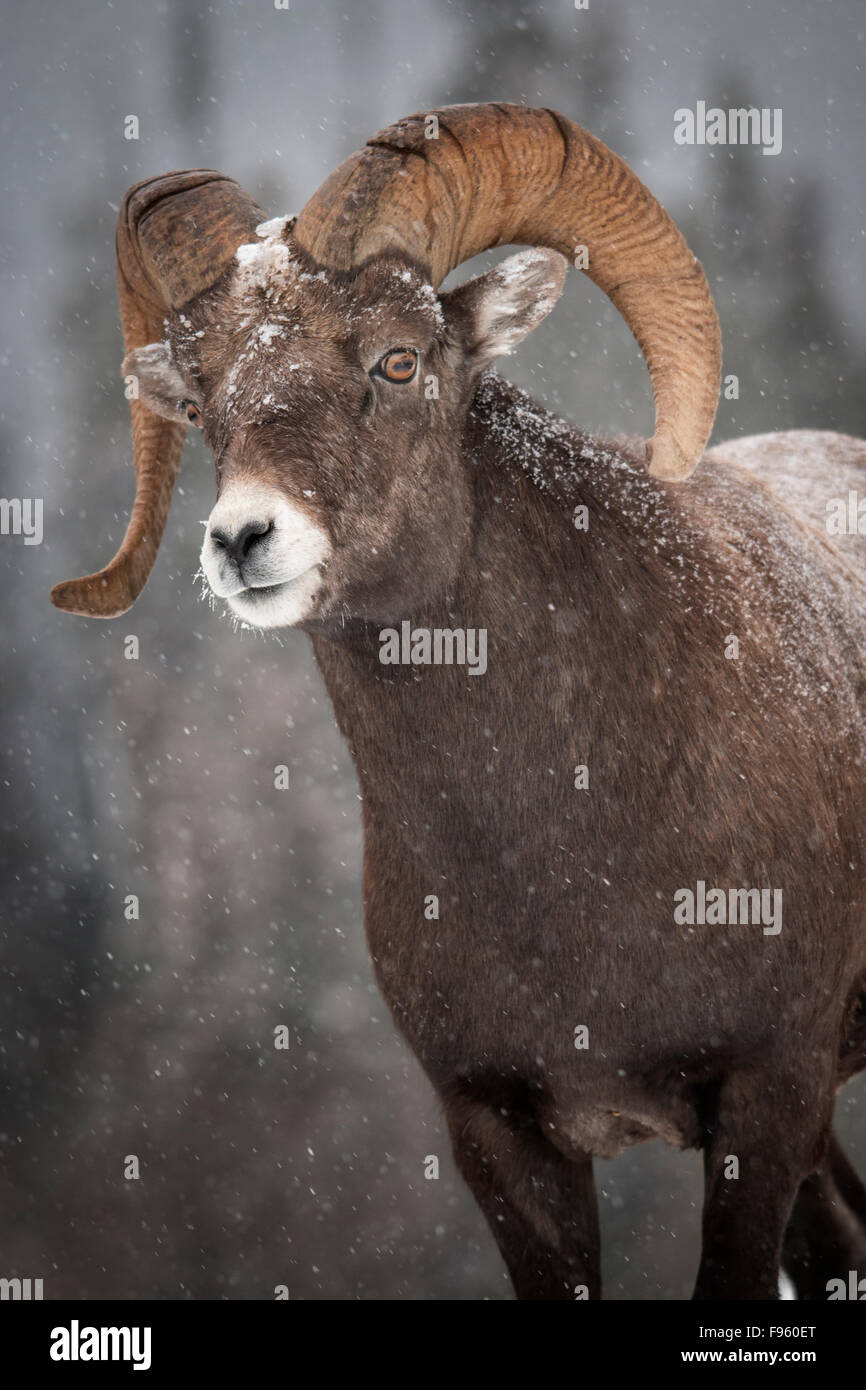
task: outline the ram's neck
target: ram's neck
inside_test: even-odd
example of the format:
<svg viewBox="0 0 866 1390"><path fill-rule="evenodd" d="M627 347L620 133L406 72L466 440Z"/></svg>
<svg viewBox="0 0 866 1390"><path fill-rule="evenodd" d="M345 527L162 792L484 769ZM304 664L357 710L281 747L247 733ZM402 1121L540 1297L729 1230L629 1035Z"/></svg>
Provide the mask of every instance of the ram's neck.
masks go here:
<svg viewBox="0 0 866 1390"><path fill-rule="evenodd" d="M627 697L648 705L641 716L648 731L668 716L652 692L666 686L665 676L687 636L689 603L677 600L694 561L679 517L675 522L665 493L628 454L586 438L496 377L487 377L466 420L465 461L474 496L474 536L454 591L424 611L405 614L409 640L396 624L398 664L383 663L383 632L370 624L348 622L334 638L313 638L340 725L352 748L363 783L368 772L379 786L393 783L393 769L401 767L404 790L431 749L448 749L470 777L477 756L482 776L486 743L479 730L494 729L496 738L524 741L519 758L547 757L540 747L579 720L584 745L601 740L601 724L616 717ZM414 635L423 629L463 632L476 660L460 665L425 665L422 642L415 646ZM527 708L536 711L537 724L526 720ZM479 633L487 644L482 663Z"/></svg>
<svg viewBox="0 0 866 1390"><path fill-rule="evenodd" d="M623 438L607 441L585 434L532 399L528 394L490 372L483 378L467 418L466 447L470 465L477 464L481 475L500 495L504 484L512 498L524 507L512 530L520 533L524 514L542 518L556 533L568 536L562 565L570 572L575 564L592 571L595 585L613 583L617 590L628 581L630 556L641 587L673 583L686 555L702 559L707 548L703 529L690 523L679 491L648 476L641 442ZM611 546L624 568L615 570L601 556Z"/></svg>

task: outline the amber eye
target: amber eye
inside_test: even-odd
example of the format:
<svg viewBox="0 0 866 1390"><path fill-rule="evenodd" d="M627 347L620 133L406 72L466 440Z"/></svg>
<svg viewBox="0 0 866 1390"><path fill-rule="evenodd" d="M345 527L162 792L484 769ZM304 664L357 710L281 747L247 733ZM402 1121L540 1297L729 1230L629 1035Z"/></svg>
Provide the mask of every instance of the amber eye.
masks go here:
<svg viewBox="0 0 866 1390"><path fill-rule="evenodd" d="M200 427L201 423L201 418L199 410L194 403L188 401L184 403L186 410L186 416L190 423Z"/></svg>
<svg viewBox="0 0 866 1390"><path fill-rule="evenodd" d="M385 354L377 365L377 371L388 381L400 384L408 383L414 378L417 368L417 354L411 350L392 350Z"/></svg>

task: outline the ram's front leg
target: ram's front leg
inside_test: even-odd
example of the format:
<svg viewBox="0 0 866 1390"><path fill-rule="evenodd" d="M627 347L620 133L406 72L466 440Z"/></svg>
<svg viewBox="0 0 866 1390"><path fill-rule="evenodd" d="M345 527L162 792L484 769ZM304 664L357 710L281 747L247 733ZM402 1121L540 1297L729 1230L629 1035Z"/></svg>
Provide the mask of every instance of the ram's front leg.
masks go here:
<svg viewBox="0 0 866 1390"><path fill-rule="evenodd" d="M806 1063L801 1071L739 1073L726 1079L718 1094L713 1114L707 1121L704 1153L705 1179L702 1256L693 1298L720 1300L777 1300L782 1246L791 1211L802 1181L818 1166L826 1142L832 1110L832 1085L818 1086Z"/></svg>
<svg viewBox="0 0 866 1390"><path fill-rule="evenodd" d="M601 1297L599 1223L591 1155L584 1155L575 1160L562 1155L543 1135L534 1120L504 1113L498 1106L463 1097L446 1101L446 1111L457 1163L487 1219L507 1266L518 1300L572 1300Z"/></svg>

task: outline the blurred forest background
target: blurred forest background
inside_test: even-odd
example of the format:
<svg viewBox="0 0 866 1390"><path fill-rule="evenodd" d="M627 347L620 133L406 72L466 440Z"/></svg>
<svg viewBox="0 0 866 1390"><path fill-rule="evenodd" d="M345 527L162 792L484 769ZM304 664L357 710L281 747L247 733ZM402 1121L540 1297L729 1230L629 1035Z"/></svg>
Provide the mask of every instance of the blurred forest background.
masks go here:
<svg viewBox="0 0 866 1390"><path fill-rule="evenodd" d="M721 402L715 438L800 425L866 433L864 398L862 7L857 0L667 0L470 4L436 0L293 0L285 12L268 0L4 2L2 77L2 494L45 498L45 543L0 539L4 599L0 937L0 1276L44 1277L46 1297L268 1299L284 1283L294 1298L510 1298L510 1286L483 1220L455 1173L431 1088L394 1030L367 963L360 904L360 820L355 779L304 635L239 633L201 602L193 579L214 473L198 438L191 440L154 578L132 614L106 625L60 616L47 601L50 584L104 564L121 538L132 494L131 450L114 279L115 210L130 183L172 167L215 166L234 176L273 214L297 210L330 169L376 130L405 114L447 102L501 99L555 107L588 127L626 158L670 210L705 266L723 319L726 370L740 377L740 400ZM687 1298L699 1251L700 1159L650 1144L598 1167L608 1299ZM501 369L588 430L650 432L650 383L629 332L599 291L575 274L557 311ZM672 112L697 102L784 108L784 146L777 158L753 148L677 147ZM839 1101L840 1130L866 1170L866 1090L858 1084ZM273 766L290 765L290 791L274 790ZM441 1180L424 1181L427 1154L440 1156ZM141 1180L124 1179L124 1158L138 1155ZM140 638L140 660L123 658L127 634ZM124 139L124 117L139 116L139 140ZM289 1027L290 1049L275 1051L273 1029ZM125 919L127 895L139 896L140 919Z"/></svg>

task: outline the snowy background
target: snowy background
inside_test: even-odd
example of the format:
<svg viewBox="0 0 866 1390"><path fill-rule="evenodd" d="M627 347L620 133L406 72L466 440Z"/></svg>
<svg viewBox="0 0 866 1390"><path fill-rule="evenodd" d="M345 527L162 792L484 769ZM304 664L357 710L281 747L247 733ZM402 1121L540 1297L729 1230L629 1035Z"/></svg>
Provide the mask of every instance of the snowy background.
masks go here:
<svg viewBox="0 0 866 1390"><path fill-rule="evenodd" d="M129 424L118 371L122 351L114 285L115 209L130 183L169 168L212 165L237 178L273 214L297 210L329 170L377 129L410 112L453 101L508 100L558 107L621 152L672 212L706 267L723 323L726 371L740 376L740 401L722 401L714 438L798 425L865 433L866 314L863 296L863 6L856 0L595 0L581 13L570 2L458 4L438 0L293 0L287 13L265 0L153 3L130 0L3 4L2 115L2 493L45 498L45 543L0 538L4 609L0 934L0 1276L44 1277L46 1297L270 1298L281 1283L297 1298L510 1298L510 1285L480 1214L455 1174L433 1094L375 991L361 924L359 810L354 776L304 635L241 635L199 601L193 578L214 472L197 436L191 442L155 575L132 614L106 625L68 618L50 608L50 584L105 564L122 535L132 494ZM697 1265L700 1159L650 1145L598 1166L607 1298L685 1298ZM561 305L504 369L586 429L650 431L649 381L626 327L591 283L573 275ZM783 152L675 145L673 110L697 102L783 107ZM866 1170L866 1088L854 1085L839 1102L840 1129ZM273 790L274 763L291 766L291 791ZM273 1028L284 1022L292 1032L289 1052L274 1051ZM441 1157L441 1181L423 1180L427 1154ZM124 660L125 635L139 636L140 661ZM140 920L124 920L126 895L139 895ZM139 116L140 140L123 139L126 115ZM123 1179L128 1154L139 1156L141 1180Z"/></svg>

